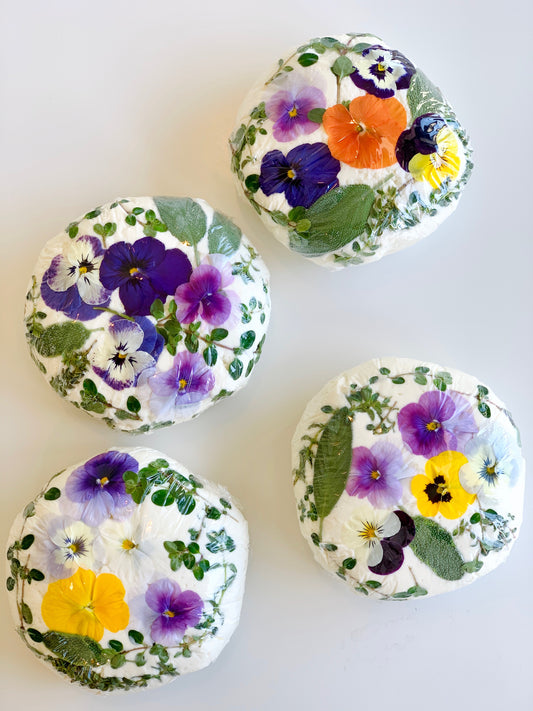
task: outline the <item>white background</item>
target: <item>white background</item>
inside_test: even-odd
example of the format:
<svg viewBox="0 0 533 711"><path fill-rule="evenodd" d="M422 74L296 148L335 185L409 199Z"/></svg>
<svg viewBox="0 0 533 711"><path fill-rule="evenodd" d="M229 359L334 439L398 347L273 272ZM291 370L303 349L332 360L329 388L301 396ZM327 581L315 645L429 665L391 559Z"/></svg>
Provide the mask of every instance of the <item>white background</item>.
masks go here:
<svg viewBox="0 0 533 711"><path fill-rule="evenodd" d="M150 445L183 462L189 469L226 485L243 504L250 526L252 550L241 625L214 666L152 691L99 698L101 710L148 709L158 704L193 711L269 711L330 708L457 709L525 709L532 701L530 661L533 526L529 516L508 563L474 585L450 595L395 604L365 600L329 577L315 564L298 529L291 486L290 437L307 401L335 374L377 355L397 355L429 360L474 374L506 401L522 431L526 457L531 454L532 351L531 306L531 69L529 0L498 2L460 0L299 1L68 0L2 2L1 189L2 416L1 528L4 541L13 518L53 472L116 445ZM27 282L41 246L77 216L118 196L155 195L200 196L235 219L264 256L272 275L273 316L263 358L245 390L192 421L139 439L112 432L59 399L28 358L21 316ZM311 37L349 31L375 33L419 65L450 99L474 141L476 169L456 212L438 231L419 244L371 265L329 273L289 252L270 237L248 205L238 199L231 180L227 142L239 104L252 83L275 61ZM9 707L93 709L95 698L42 667L20 643L9 619L6 598L0 600L1 688ZM526 511L532 507L531 490L527 491Z"/></svg>

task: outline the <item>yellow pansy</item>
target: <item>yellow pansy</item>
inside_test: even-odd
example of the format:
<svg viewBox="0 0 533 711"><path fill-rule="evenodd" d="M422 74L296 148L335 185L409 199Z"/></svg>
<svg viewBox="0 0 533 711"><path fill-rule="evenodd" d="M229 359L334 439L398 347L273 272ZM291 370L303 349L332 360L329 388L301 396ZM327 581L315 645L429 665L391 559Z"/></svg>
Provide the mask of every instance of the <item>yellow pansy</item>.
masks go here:
<svg viewBox="0 0 533 711"><path fill-rule="evenodd" d="M41 611L43 619L50 630L87 636L97 641L101 639L105 629L114 632L124 629L129 621L129 609L124 600L125 590L123 584L115 575L104 573L97 576L93 571L80 568L69 578L50 583L42 601Z"/></svg>
<svg viewBox="0 0 533 711"><path fill-rule="evenodd" d="M459 478L459 471L463 465L467 463L467 459L463 454L453 451L446 451L426 461L425 475L416 475L411 482L411 491L416 498L419 512L426 517L434 517L438 512L448 519L456 519L464 514L469 504L474 502L476 496L467 492L461 485Z"/></svg>
<svg viewBox="0 0 533 711"><path fill-rule="evenodd" d="M425 180L434 188L438 188L445 178L449 178L453 180L459 175L461 164L458 139L451 129L446 126L439 130L435 138L436 142L436 151L428 154L417 153L411 159L408 165L409 171L417 181Z"/></svg>

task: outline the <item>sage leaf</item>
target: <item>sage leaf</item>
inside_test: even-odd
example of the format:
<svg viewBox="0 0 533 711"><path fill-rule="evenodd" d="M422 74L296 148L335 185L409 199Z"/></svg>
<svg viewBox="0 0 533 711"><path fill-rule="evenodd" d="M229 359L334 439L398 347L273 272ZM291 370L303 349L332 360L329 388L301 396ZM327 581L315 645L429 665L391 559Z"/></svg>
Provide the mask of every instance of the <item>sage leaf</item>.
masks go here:
<svg viewBox="0 0 533 711"><path fill-rule="evenodd" d="M50 631L43 634L43 641L46 647L57 656L70 663L81 666L89 665L94 666L105 661L105 655L101 646L95 641L88 637L77 635Z"/></svg>
<svg viewBox="0 0 533 711"><path fill-rule="evenodd" d="M446 580L460 580L465 573L464 562L455 545L449 532L436 522L422 516L415 516L414 520L416 531L415 536L410 546L416 556L432 570L439 577Z"/></svg>
<svg viewBox="0 0 533 711"><path fill-rule="evenodd" d="M241 230L227 217L217 212L215 212L208 231L208 244L210 253L219 253L230 257L239 247L241 242L242 234Z"/></svg>
<svg viewBox="0 0 533 711"><path fill-rule="evenodd" d="M90 331L85 328L81 323L69 321L61 324L55 324L46 328L36 343L36 348L39 354L45 357L53 357L80 349L90 335Z"/></svg>
<svg viewBox="0 0 533 711"><path fill-rule="evenodd" d="M160 214L161 219L165 224L172 235L176 237L180 242L196 245L205 235L207 223L206 216L200 205L190 198L159 197L155 197L154 200Z"/></svg>
<svg viewBox="0 0 533 711"><path fill-rule="evenodd" d="M423 72L417 69L411 80L407 95L407 99L411 114L411 120L413 121L419 116L428 113L433 113L438 114L446 118L455 118L451 109L446 102L439 88L434 85Z"/></svg>
<svg viewBox="0 0 533 711"><path fill-rule="evenodd" d="M352 456L352 429L347 408L341 408L332 415L322 432L318 444L314 467L314 476L313 483L315 502L319 518L323 519L331 512L342 494L346 485L350 469Z"/></svg>

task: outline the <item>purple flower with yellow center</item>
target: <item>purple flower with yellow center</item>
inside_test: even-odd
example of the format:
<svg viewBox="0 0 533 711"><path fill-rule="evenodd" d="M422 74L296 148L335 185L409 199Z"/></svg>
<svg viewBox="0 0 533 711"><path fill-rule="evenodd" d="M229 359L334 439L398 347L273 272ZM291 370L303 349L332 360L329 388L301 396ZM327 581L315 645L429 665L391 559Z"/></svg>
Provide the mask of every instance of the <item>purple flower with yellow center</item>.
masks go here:
<svg viewBox="0 0 533 711"><path fill-rule="evenodd" d="M385 508L393 505L400 500L402 493L402 487L400 479L411 476L411 472L405 464L400 450L392 444L385 442L378 442L369 449L365 447L357 447L353 449L351 470L346 485L348 495L366 499L377 508Z"/></svg>
<svg viewBox="0 0 533 711"><path fill-rule="evenodd" d="M395 50L387 49L379 45L373 45L365 49L355 60L355 66L350 78L357 87L380 98L388 98L393 96L398 89L408 89L415 70L414 65L402 54Z"/></svg>
<svg viewBox="0 0 533 711"><path fill-rule="evenodd" d="M409 545L415 536L415 523L409 515L399 510L393 512L376 510L369 504L362 504L352 515L344 525L342 531L342 541L353 553L356 560L366 564L371 572L380 575L388 575L398 570L404 562L403 548Z"/></svg>
<svg viewBox="0 0 533 711"><path fill-rule="evenodd" d="M105 307L109 302L111 293L100 282L99 271L104 251L97 237L84 235L78 238L71 243L65 253L54 257L49 267L44 274L41 285L41 295L45 303L54 310L63 312L69 318L83 321L93 319L100 315L101 311L95 310L94 306Z"/></svg>
<svg viewBox="0 0 533 711"><path fill-rule="evenodd" d="M277 92L266 102L265 111L268 118L274 122L273 135L277 141L286 142L296 139L298 136L310 134L319 128L319 124L308 119L308 114L313 108L326 108L326 99L322 91L318 88L306 85L301 85L284 89Z"/></svg>
<svg viewBox="0 0 533 711"><path fill-rule="evenodd" d="M199 354L186 351L177 354L170 370L163 372L159 372L149 378L148 382L153 394L150 401L150 406L153 412L160 417L167 416L172 417L174 412L184 406L193 405L206 398L215 385L215 378L213 373Z"/></svg>
<svg viewBox="0 0 533 711"><path fill-rule="evenodd" d="M161 579L149 585L145 594L145 601L149 608L157 614L151 625L151 636L154 642L167 646L178 644L183 637L187 628L196 626L200 622L204 604L199 595L193 591L188 590L182 591L180 587L175 581L168 579Z"/></svg>
<svg viewBox="0 0 533 711"><path fill-rule="evenodd" d="M131 504L132 499L126 492L123 474L127 471L138 472L138 462L127 453L115 451L109 451L94 457L72 472L66 482L65 491L67 498L77 505L77 514L80 519L89 526L96 527L109 517L118 515Z"/></svg>
<svg viewBox="0 0 533 711"><path fill-rule="evenodd" d="M201 264L193 270L188 282L179 286L176 291L175 300L177 305L176 318L182 323L188 324L199 318L213 326L220 326L229 320L231 315L239 306L239 296L234 292L225 288L234 282L231 263L221 255L213 255L210 259L210 263Z"/></svg>
<svg viewBox="0 0 533 711"><path fill-rule="evenodd" d="M303 144L294 148L285 157L279 149L268 152L262 159L259 183L262 190L267 196L277 193L284 193L287 201L291 207L302 206L307 209L320 197L332 189L338 186L337 176L340 170L340 162L332 156L327 145L322 142L312 144Z"/></svg>
<svg viewBox="0 0 533 711"><path fill-rule="evenodd" d="M402 408L398 415L398 425L404 442L415 455L422 455L428 459L448 450L457 451L463 449L465 445L478 431L469 403L463 396L454 391L432 391L423 393L417 403L411 403Z"/></svg>
<svg viewBox="0 0 533 711"><path fill-rule="evenodd" d="M147 317L135 317L135 322L114 315L110 321L107 333L99 339L89 353L89 358L95 372L111 387L116 390L121 390L136 385L140 373L149 368L154 367L163 347L164 340Z"/></svg>
<svg viewBox="0 0 533 711"><path fill-rule="evenodd" d="M167 296L174 293L177 287L188 280L192 270L191 264L185 253L178 249L166 249L162 242L152 237L144 237L131 244L123 241L113 244L106 252L100 268L100 277L103 285L108 289L119 289L119 296L128 315L144 316L149 314L151 305L158 298L164 302Z"/></svg>

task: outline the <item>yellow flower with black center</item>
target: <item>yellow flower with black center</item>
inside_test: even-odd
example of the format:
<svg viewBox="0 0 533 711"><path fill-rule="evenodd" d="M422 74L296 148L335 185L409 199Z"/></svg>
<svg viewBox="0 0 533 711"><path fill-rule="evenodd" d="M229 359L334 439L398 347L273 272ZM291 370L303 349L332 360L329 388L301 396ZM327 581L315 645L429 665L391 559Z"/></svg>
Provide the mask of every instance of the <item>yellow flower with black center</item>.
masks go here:
<svg viewBox="0 0 533 711"><path fill-rule="evenodd" d="M445 179L455 180L459 175L461 167L461 162L458 139L454 133L449 127L445 126L439 130L435 138L436 150L428 154L417 153L411 159L408 165L410 174L418 181L428 181L433 188L438 188Z"/></svg>
<svg viewBox="0 0 533 711"><path fill-rule="evenodd" d="M427 517L434 517L439 513L448 519L455 519L463 515L470 504L474 502L476 496L467 492L462 486L459 479L459 470L467 463L467 459L463 454L453 451L446 451L429 459L426 464L425 475L416 475L411 482L411 492L416 497L418 508L421 514Z"/></svg>
<svg viewBox="0 0 533 711"><path fill-rule="evenodd" d="M97 641L101 640L106 629L112 632L117 632L125 628L129 621L129 609L124 600L125 590L123 584L115 575L104 573L97 576L93 571L80 568L71 577L50 583L42 601L41 611L44 622L51 630L90 637Z"/></svg>

